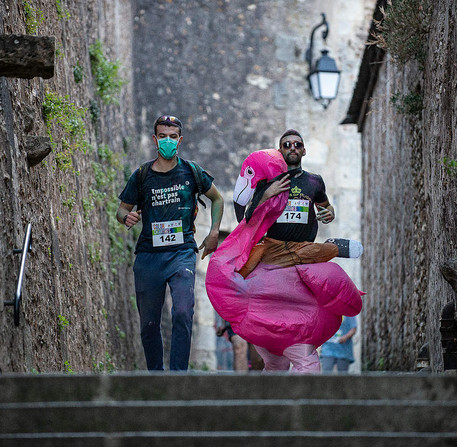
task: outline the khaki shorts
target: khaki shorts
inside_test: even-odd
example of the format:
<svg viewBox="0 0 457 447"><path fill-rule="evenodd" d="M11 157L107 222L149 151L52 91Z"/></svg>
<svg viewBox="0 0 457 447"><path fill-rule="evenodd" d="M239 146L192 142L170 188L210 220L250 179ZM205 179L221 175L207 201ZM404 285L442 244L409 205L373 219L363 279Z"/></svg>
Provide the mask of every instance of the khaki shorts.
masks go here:
<svg viewBox="0 0 457 447"><path fill-rule="evenodd" d="M240 269L239 273L245 278L251 273L260 262L271 265L276 265L282 267L288 267L301 264L305 264L326 262L332 259L338 255L338 247L333 243L296 242L280 241L267 237L253 248L245 265Z"/></svg>

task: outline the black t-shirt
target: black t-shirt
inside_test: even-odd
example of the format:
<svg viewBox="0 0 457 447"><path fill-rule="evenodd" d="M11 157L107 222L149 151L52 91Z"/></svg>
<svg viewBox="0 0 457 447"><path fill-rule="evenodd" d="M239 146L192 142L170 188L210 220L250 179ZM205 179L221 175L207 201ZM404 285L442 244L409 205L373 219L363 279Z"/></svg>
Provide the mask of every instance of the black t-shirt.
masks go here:
<svg viewBox="0 0 457 447"><path fill-rule="evenodd" d="M135 253L142 252L151 252L174 251L190 247L197 251L193 230L193 225L195 214L197 185L190 167L178 157L178 164L172 169L166 173L149 170L142 186L143 203L141 204L142 214L141 218L143 226L140 236L138 240ZM137 205L140 196L137 186L137 178L139 171L138 168L131 176L126 186L118 198L126 204ZM202 179L203 193L207 192L211 187L213 179L207 172L203 171Z"/></svg>
<svg viewBox="0 0 457 447"><path fill-rule="evenodd" d="M328 198L326 194L324 181L320 175L309 173L303 170L300 175L291 179L288 204L280 217L270 228L267 233L267 237L283 241L303 242L304 241L314 242L318 229L318 223L315 212L314 204L328 202Z"/></svg>

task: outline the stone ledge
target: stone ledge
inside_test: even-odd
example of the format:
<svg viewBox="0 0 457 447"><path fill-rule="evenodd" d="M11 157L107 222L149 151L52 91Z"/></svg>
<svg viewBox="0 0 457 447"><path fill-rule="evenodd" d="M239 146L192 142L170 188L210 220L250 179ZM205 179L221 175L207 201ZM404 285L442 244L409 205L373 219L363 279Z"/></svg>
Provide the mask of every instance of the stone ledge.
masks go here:
<svg viewBox="0 0 457 447"><path fill-rule="evenodd" d="M51 36L8 35L0 35L0 76L23 78L30 79L36 77L40 77L47 79L54 77L55 61L55 37Z"/></svg>
<svg viewBox="0 0 457 447"><path fill-rule="evenodd" d="M27 160L30 166L32 167L38 164L50 153L52 149L51 142L49 136L24 136L24 147L27 154Z"/></svg>

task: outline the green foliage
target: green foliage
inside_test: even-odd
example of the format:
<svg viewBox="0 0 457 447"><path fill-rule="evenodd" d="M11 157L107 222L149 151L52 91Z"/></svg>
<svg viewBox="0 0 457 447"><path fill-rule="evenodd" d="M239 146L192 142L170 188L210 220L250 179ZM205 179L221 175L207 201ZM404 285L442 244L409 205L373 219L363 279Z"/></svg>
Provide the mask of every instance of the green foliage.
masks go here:
<svg viewBox="0 0 457 447"><path fill-rule="evenodd" d="M126 337L126 333L120 329L118 325L116 323L115 328L118 334L121 339L125 339Z"/></svg>
<svg viewBox="0 0 457 447"><path fill-rule="evenodd" d="M427 50L426 46L429 29L429 20L431 13L431 5L427 5L423 0L388 0L387 9L381 7L380 10L384 19L375 22L376 26L376 30L372 35L367 44L377 45L390 53L396 63L402 65L411 60L417 60L423 70L425 63Z"/></svg>
<svg viewBox="0 0 457 447"><path fill-rule="evenodd" d="M108 352L105 352L105 356L106 368L107 372L111 374L115 372L115 367L110 356Z"/></svg>
<svg viewBox="0 0 457 447"><path fill-rule="evenodd" d="M64 316L59 314L58 317L58 325L59 331L62 331L65 327L69 325L69 323L68 319Z"/></svg>
<svg viewBox="0 0 457 447"><path fill-rule="evenodd" d="M75 373L72 368L68 360L67 359L64 363L64 372L70 374L75 374Z"/></svg>
<svg viewBox="0 0 457 447"><path fill-rule="evenodd" d="M65 8L63 8L61 0L56 0L55 3L58 16L61 19L69 19L71 16L69 11Z"/></svg>
<svg viewBox="0 0 457 447"><path fill-rule="evenodd" d="M127 82L120 77L119 72L121 68L121 63L117 60L113 62L107 59L103 51L102 43L98 40L94 44L89 47L89 51L91 63L92 72L95 81L97 93L105 104L119 104L117 97L120 93L122 86Z"/></svg>
<svg viewBox="0 0 457 447"><path fill-rule="evenodd" d="M443 157L442 163L447 174L454 177L457 177L457 160L452 160L447 158L447 157Z"/></svg>
<svg viewBox="0 0 457 447"><path fill-rule="evenodd" d="M43 104L43 110L48 127L52 121L54 121L61 125L66 134L72 137L81 137L85 135L85 125L83 119L86 112L86 109L78 107L69 101L69 95L60 96L56 93L50 92L46 92Z"/></svg>
<svg viewBox="0 0 457 447"><path fill-rule="evenodd" d="M110 354L107 352L105 352L105 357L104 361L101 361L97 362L95 358L92 358L92 369L94 373L104 373L105 371L110 374L114 373L115 371L115 367L112 361Z"/></svg>
<svg viewBox="0 0 457 447"><path fill-rule="evenodd" d="M98 104L97 101L96 101L92 99L90 102L89 110L91 118L92 123L96 124L95 123L100 119L100 109Z"/></svg>
<svg viewBox="0 0 457 447"><path fill-rule="evenodd" d="M190 362L189 364L189 368L190 370L194 370L205 371L205 372L210 371L210 369L209 367L205 362L201 365L193 364L195 363Z"/></svg>
<svg viewBox="0 0 457 447"><path fill-rule="evenodd" d="M95 207L94 201L89 195L89 198L83 198L82 202L83 210L83 214L84 222L87 224L91 223L90 222L90 213Z"/></svg>
<svg viewBox="0 0 457 447"><path fill-rule="evenodd" d="M86 131L84 120L83 121L87 109L78 107L69 101L68 95L62 96L52 92L46 92L43 104L43 111L52 145L56 150L57 144L54 137L58 128L63 134L61 141L61 149L56 155L56 159L57 167L64 171L69 170L73 170L73 165L72 156L76 150L86 153L88 145L84 138Z"/></svg>
<svg viewBox="0 0 457 447"><path fill-rule="evenodd" d="M42 11L32 6L32 1L23 0L22 4L24 7L25 17L26 33L33 35L37 34L38 28L45 20L44 15Z"/></svg>
<svg viewBox="0 0 457 447"><path fill-rule="evenodd" d="M390 100L393 105L398 112L402 114L415 116L419 117L423 109L423 96L419 93L413 92L403 95L397 92L393 94Z"/></svg>
<svg viewBox="0 0 457 447"><path fill-rule="evenodd" d="M80 83L86 75L84 71L84 68L80 65L79 60L73 68L73 73L74 79L76 83Z"/></svg>
<svg viewBox="0 0 457 447"><path fill-rule="evenodd" d="M102 260L100 244L99 242L95 242L94 244L88 244L89 256L89 260L91 264L100 264Z"/></svg>
<svg viewBox="0 0 457 447"><path fill-rule="evenodd" d="M123 169L121 162L121 158L123 154L116 153L111 150L108 145L99 145L97 152L99 162L93 162L92 166L94 173L95 183L94 188L97 192L93 197L94 205L96 199L101 200L108 217L108 234L110 241L110 246L111 268L113 275L117 273L116 267L124 263L126 258L126 252L124 238L125 231L119 224L117 220L116 215L119 203L117 196L120 189L119 174Z"/></svg>
<svg viewBox="0 0 457 447"><path fill-rule="evenodd" d="M76 203L76 192L75 190L71 190L65 199L62 199L62 205L66 207L71 211L72 211L74 206Z"/></svg>
<svg viewBox="0 0 457 447"><path fill-rule="evenodd" d="M56 46L55 53L57 58L62 59L63 59L65 54L64 53L64 49L62 44L60 41L56 41Z"/></svg>

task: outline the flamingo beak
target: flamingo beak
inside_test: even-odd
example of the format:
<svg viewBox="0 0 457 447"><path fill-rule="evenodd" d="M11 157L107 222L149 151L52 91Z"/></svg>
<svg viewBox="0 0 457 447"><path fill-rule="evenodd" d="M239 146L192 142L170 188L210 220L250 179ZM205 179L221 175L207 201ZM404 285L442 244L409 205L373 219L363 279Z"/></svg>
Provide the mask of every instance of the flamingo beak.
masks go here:
<svg viewBox="0 0 457 447"><path fill-rule="evenodd" d="M254 192L254 189L251 184L251 179L246 178L239 175L234 189L233 198L234 202L240 204L238 205L246 206L249 202Z"/></svg>

